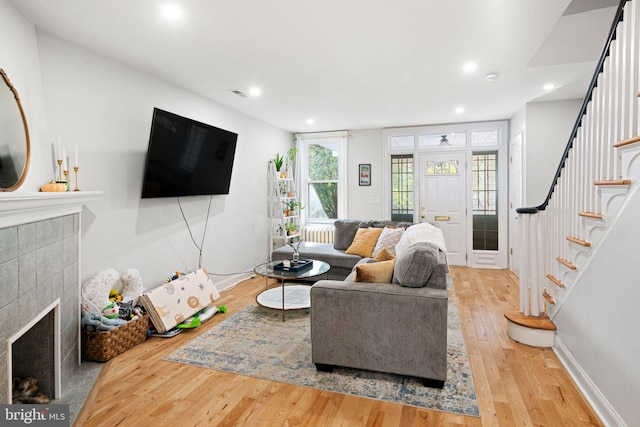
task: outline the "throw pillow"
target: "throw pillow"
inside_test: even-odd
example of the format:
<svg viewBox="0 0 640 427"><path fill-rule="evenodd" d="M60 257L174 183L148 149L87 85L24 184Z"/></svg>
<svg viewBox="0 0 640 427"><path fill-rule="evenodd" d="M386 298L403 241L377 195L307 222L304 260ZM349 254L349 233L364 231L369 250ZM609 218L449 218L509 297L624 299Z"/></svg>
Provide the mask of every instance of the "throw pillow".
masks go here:
<svg viewBox="0 0 640 427"><path fill-rule="evenodd" d="M374 258L375 261L387 261L396 258L394 254L389 250L387 248L383 248Z"/></svg>
<svg viewBox="0 0 640 427"><path fill-rule="evenodd" d="M395 248L404 233L405 229L392 227L386 226L388 227L383 228L380 237L379 237L373 252L372 255L375 258L383 249L387 249L393 254L395 254Z"/></svg>
<svg viewBox="0 0 640 427"><path fill-rule="evenodd" d="M391 283L393 276L394 267L396 260L392 258L391 260L385 261L361 264L356 266L356 275L354 281L358 282L381 283Z"/></svg>
<svg viewBox="0 0 640 427"><path fill-rule="evenodd" d="M335 229L334 232L334 248L340 250L344 250L348 249L352 242L360 226L361 220L337 220L334 224Z"/></svg>
<svg viewBox="0 0 640 427"><path fill-rule="evenodd" d="M358 255L362 257L371 257L372 254L379 237L382 231L380 228L368 227L370 228L362 228L358 229L351 245L346 249L345 253L348 254Z"/></svg>
<svg viewBox="0 0 640 427"><path fill-rule="evenodd" d="M429 280L438 263L439 250L436 246L426 242L417 242L412 245L405 251L398 255L393 274L393 282L406 287L425 287Z"/></svg>

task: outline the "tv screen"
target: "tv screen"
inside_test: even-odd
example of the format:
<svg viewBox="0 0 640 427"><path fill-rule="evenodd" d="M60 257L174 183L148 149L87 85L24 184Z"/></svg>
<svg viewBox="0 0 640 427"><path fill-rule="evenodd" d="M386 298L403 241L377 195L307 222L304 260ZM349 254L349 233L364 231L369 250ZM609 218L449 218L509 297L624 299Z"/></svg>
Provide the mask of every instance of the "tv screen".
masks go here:
<svg viewBox="0 0 640 427"><path fill-rule="evenodd" d="M204 195L228 194L234 160L237 138L237 134L156 108L154 108L142 188L142 198L151 198Z"/></svg>

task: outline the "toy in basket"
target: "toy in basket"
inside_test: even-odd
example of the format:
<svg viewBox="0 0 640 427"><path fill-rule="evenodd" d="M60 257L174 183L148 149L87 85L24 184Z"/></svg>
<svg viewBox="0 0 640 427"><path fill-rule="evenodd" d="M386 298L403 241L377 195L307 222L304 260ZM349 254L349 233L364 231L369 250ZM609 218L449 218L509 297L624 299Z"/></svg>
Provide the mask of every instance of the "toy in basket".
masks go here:
<svg viewBox="0 0 640 427"><path fill-rule="evenodd" d="M86 359L99 362L105 362L118 355L130 349L146 340L148 331L149 316L146 314L138 318L116 327L108 331L92 330L83 329L82 334L82 343L83 355Z"/></svg>

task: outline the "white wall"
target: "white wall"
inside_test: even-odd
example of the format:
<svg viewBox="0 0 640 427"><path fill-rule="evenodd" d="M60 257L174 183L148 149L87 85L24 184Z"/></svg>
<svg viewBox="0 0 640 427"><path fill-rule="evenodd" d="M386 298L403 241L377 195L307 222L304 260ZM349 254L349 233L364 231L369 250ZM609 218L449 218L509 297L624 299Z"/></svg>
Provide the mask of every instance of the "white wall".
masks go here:
<svg viewBox="0 0 640 427"><path fill-rule="evenodd" d="M607 225L607 233L590 256L590 260L553 320L558 327L557 337L569 355L570 367L578 382L593 399L593 407L607 417L613 407L629 426L638 424L640 417L638 398L640 394L640 365L637 358L640 353L640 342L637 331L640 320L638 305L640 298L636 266L639 235L638 220L640 216L640 194L635 185L635 194L631 197L617 219ZM616 416L606 420L608 425L621 425ZM600 393L605 396L608 403L600 401Z"/></svg>
<svg viewBox="0 0 640 427"><path fill-rule="evenodd" d="M12 5L5 0L0 0L0 40L2 40L2 47L0 51L0 68L4 69L20 97L29 128L32 149L31 164L27 177L19 191L37 191L50 175L45 170L48 166L48 161L44 153L33 147L38 147L47 140L48 134L38 53L36 36L34 28ZM5 85L3 80L0 84Z"/></svg>
<svg viewBox="0 0 640 427"><path fill-rule="evenodd" d="M365 220L377 220L390 218L390 211L383 209L382 202L383 181L382 170L382 145L383 141L382 128L372 130L357 130L349 132L348 151L348 214L349 218ZM359 186L359 164L371 164L371 186Z"/></svg>
<svg viewBox="0 0 640 427"><path fill-rule="evenodd" d="M204 249L202 265L212 274L225 274L251 271L254 266L267 258L266 180L267 162L277 150L284 151L294 144L292 135L146 74L39 31L38 40L49 131L49 136L35 147L35 152L47 151L50 142L60 137L69 154L78 145L80 166L79 187L84 190L103 190L104 195L86 207L82 217L82 280L108 267L121 271L128 267L139 268L147 288L155 287L174 271L198 266L198 254L179 209L177 198L141 199L141 184L153 108L158 107L238 133L238 142L229 196L213 196ZM180 198L195 241L200 244L204 230L209 196Z"/></svg>
<svg viewBox="0 0 640 427"><path fill-rule="evenodd" d="M527 206L538 206L544 201L548 193L562 154L565 148L579 111L582 100L566 100L568 101L532 102L526 105L525 121L526 135L523 139L523 162L526 166L523 182L524 194L523 203Z"/></svg>

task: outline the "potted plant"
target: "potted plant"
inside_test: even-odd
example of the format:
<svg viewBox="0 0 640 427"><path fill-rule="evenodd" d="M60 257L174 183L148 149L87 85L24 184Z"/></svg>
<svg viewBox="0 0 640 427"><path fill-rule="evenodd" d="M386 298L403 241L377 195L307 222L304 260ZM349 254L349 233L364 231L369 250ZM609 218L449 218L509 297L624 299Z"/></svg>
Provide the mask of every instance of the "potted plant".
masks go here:
<svg viewBox="0 0 640 427"><path fill-rule="evenodd" d="M298 234L298 226L292 222L289 222L285 224L285 228L288 236L292 236Z"/></svg>
<svg viewBox="0 0 640 427"><path fill-rule="evenodd" d="M289 174L289 177L294 177L294 168L296 156L298 150L294 146L287 151L287 165L286 167Z"/></svg>
<svg viewBox="0 0 640 427"><path fill-rule="evenodd" d="M284 162L284 156L281 156L278 151L275 157L272 161L274 163L277 172L280 172L283 164Z"/></svg>
<svg viewBox="0 0 640 427"><path fill-rule="evenodd" d="M293 199L290 200L282 202L285 206L285 212L286 216L288 216L293 213L296 209L296 208L301 209L299 210L304 209L304 206L300 201Z"/></svg>

